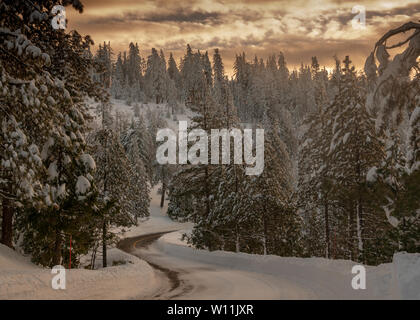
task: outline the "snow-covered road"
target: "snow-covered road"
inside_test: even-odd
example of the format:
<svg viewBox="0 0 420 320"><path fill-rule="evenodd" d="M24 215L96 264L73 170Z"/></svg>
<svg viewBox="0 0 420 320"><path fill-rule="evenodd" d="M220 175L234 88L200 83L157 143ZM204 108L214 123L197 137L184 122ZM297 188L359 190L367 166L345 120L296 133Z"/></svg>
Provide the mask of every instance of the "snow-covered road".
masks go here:
<svg viewBox="0 0 420 320"><path fill-rule="evenodd" d="M367 279L368 285L366 290L354 290L351 286L351 280L353 276L351 269L354 263L350 261L334 261L318 258L305 259L250 255L225 252L209 252L188 247L179 240L180 233L173 230L187 230L191 228L191 224L183 224L172 222L165 214L166 208L160 209L158 205L158 196L152 196L150 219L127 233L127 237L121 244L120 248L145 260L155 269L159 285L156 290L149 298L154 299L359 299L390 298L390 292L391 272L389 266L367 268Z"/></svg>
<svg viewBox="0 0 420 320"><path fill-rule="evenodd" d="M160 233L127 239L123 248L129 250L129 252L147 261L155 270L158 276L159 283L157 291L149 298L164 299L276 299L312 299L317 297L316 293L301 287L295 282L268 275L221 267L217 265L197 262L168 255L161 251L155 241L148 243L149 238L155 240L163 235Z"/></svg>

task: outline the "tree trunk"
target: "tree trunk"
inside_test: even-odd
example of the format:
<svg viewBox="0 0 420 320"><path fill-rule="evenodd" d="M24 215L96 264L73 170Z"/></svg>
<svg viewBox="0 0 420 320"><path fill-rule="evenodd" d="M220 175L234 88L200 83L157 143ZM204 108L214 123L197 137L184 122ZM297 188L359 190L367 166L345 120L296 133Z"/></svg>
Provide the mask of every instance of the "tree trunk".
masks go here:
<svg viewBox="0 0 420 320"><path fill-rule="evenodd" d="M267 255L267 244L268 230L267 223L265 215L264 214L263 221L263 227L264 231L263 238L263 255Z"/></svg>
<svg viewBox="0 0 420 320"><path fill-rule="evenodd" d="M13 248L12 240L13 232L13 215L14 211L13 204L11 200L6 198L3 198L2 203L2 234L1 243L11 248Z"/></svg>
<svg viewBox="0 0 420 320"><path fill-rule="evenodd" d="M363 209L361 197L360 196L358 201L357 208L357 228L358 248L358 255L361 262L364 263L364 252L363 233Z"/></svg>
<svg viewBox="0 0 420 320"><path fill-rule="evenodd" d="M55 238L54 249L53 264L54 266L59 265L61 264L61 260L62 256L61 255L62 237L59 229L57 227L56 229L56 233Z"/></svg>
<svg viewBox="0 0 420 320"><path fill-rule="evenodd" d="M358 255L357 252L357 248L355 245L355 236L357 232L357 228L356 223L357 225L356 217L356 213L355 211L357 210L353 205L350 211L350 238L349 240L351 257L349 258L353 261L356 261Z"/></svg>
<svg viewBox="0 0 420 320"><path fill-rule="evenodd" d="M166 189L166 183L162 183L162 193L161 198L160 207L163 208L165 199Z"/></svg>
<svg viewBox="0 0 420 320"><path fill-rule="evenodd" d="M324 203L324 209L325 227L326 246L326 257L328 260L331 256L330 239L329 214L328 207L328 203L326 200Z"/></svg>
<svg viewBox="0 0 420 320"><path fill-rule="evenodd" d="M348 228L347 233L348 231L347 238L347 242L349 258L351 260L353 260L353 256L352 237L352 212L350 209L348 212Z"/></svg>
<svg viewBox="0 0 420 320"><path fill-rule="evenodd" d="M210 195L209 188L208 183L209 185L209 179L208 166L206 166L205 169L205 186L206 204L206 218L209 217L210 213L210 198L209 200Z"/></svg>
<svg viewBox="0 0 420 320"><path fill-rule="evenodd" d="M97 248L97 246L95 245L92 251L91 260L91 270L94 270L96 258Z"/></svg>
<svg viewBox="0 0 420 320"><path fill-rule="evenodd" d="M236 244L235 242L236 252L239 253L240 251L240 241L239 228L237 224L236 229Z"/></svg>
<svg viewBox="0 0 420 320"><path fill-rule="evenodd" d="M103 253L103 268L106 268L107 266L107 250L106 233L107 235L106 221L104 221L103 226L102 235Z"/></svg>

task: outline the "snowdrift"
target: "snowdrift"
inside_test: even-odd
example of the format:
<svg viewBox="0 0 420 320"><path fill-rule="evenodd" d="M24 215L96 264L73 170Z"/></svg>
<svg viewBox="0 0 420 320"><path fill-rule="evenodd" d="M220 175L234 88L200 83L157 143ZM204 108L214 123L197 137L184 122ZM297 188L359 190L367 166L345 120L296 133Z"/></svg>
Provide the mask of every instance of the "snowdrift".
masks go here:
<svg viewBox="0 0 420 320"><path fill-rule="evenodd" d="M164 235L158 240L157 245L159 249L172 256L204 263L216 265L234 269L284 277L310 287L323 295L322 293L341 292L343 296L336 296L337 299L345 298L350 299L420 299L420 254L413 254L399 253L395 255L393 263L383 264L376 267L366 265L366 278L367 286L366 290L354 290L351 286L351 280L356 275L352 274L352 267L358 263L346 260L330 260L322 258L304 258L282 257L269 255L265 256L251 254L220 251L209 252L205 250L199 250L192 248L180 239L185 230Z"/></svg>
<svg viewBox="0 0 420 320"><path fill-rule="evenodd" d="M142 298L149 296L156 287L154 271L147 263L135 257L114 248L109 250L108 259L109 266L115 261L126 264L96 270L76 269L66 270L66 290L55 290L50 286L53 275L50 269L38 267L25 258L6 246L0 244L0 299L119 299Z"/></svg>

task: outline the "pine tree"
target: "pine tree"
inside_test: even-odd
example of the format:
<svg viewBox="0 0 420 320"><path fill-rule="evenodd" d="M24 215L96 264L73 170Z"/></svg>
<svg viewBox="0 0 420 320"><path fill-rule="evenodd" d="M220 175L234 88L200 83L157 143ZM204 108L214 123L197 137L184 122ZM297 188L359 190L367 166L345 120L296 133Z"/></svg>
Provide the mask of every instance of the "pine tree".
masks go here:
<svg viewBox="0 0 420 320"><path fill-rule="evenodd" d="M154 161L153 164L153 178L152 183L155 184L161 183L161 196L160 207L163 207L169 184L176 169L176 165L165 164L167 165L162 165ZM151 111L149 110L146 114L146 119L148 123L148 128L150 137L156 137L159 129L167 128L168 126L167 122L162 118L161 114L157 111ZM154 139L153 144L153 148L152 154L155 154L158 147L157 143Z"/></svg>
<svg viewBox="0 0 420 320"><path fill-rule="evenodd" d="M123 131L121 135L121 142L127 152L135 148L134 145L137 145L137 150L139 151L139 155L142 162L145 167L146 174L149 182L152 183L153 179L153 164L155 156L154 149L154 142L150 133L145 123L143 116L139 115L141 116L137 119L133 120L133 121L128 129Z"/></svg>
<svg viewBox="0 0 420 320"><path fill-rule="evenodd" d="M330 169L333 173L336 185L340 189L335 191L339 198L339 204L348 212L349 234L349 244L350 258L366 263L370 259L375 259L373 255L378 248L372 249L373 241L367 239L374 239L379 233L379 226L384 220L374 205L374 195L370 194L366 182L366 174L371 167L379 165L383 158L383 147L376 133L374 124L365 105L365 93L363 89L364 80L357 77L354 71L354 67L350 67L350 62L348 55L344 61L344 68L339 92L331 106L333 119L332 126L332 138L329 153L332 159L332 165Z"/></svg>
<svg viewBox="0 0 420 320"><path fill-rule="evenodd" d="M129 164L129 175L130 197L130 204L129 212L132 217L134 217L135 222L137 223L138 219L141 218L147 217L149 214L150 196L149 198L150 190L147 172L144 164L141 158L141 154L139 148L139 143L133 143L126 151L127 156Z"/></svg>
<svg viewBox="0 0 420 320"><path fill-rule="evenodd" d="M174 80L177 85L180 83L178 83L180 80L180 73L172 53L170 53L170 56L168 60L168 74L170 78L170 79Z"/></svg>
<svg viewBox="0 0 420 320"><path fill-rule="evenodd" d="M114 227L127 227L135 224L135 220L130 211L130 193L126 193L127 183L130 188L130 166L123 147L120 142L118 135L109 128L103 127L92 135L91 139L93 152L97 168L95 175L100 201L98 210L99 214L96 220L96 228L102 232L101 237L102 247L103 267L107 267L107 246L116 238L112 231Z"/></svg>
<svg viewBox="0 0 420 320"><path fill-rule="evenodd" d="M103 46L99 45L98 51L96 53L95 60L100 67L100 70L97 70L96 75L97 73L97 79L100 84L107 89L111 87L112 64L112 57L113 53L109 42L107 45L104 41Z"/></svg>
<svg viewBox="0 0 420 320"><path fill-rule="evenodd" d="M121 99L125 97L126 86L125 81L124 71L124 67L121 53L119 53L115 65L113 75L112 73L111 92L112 96L116 98L117 99Z"/></svg>
<svg viewBox="0 0 420 320"><path fill-rule="evenodd" d="M77 225L82 217L76 213L88 202L88 197L82 200L76 192L79 180L87 180L88 171L80 160L84 156L85 144L83 137L86 127L87 114L84 101L86 96L100 98L103 92L91 80L90 73L94 65L89 49L92 42L89 37L82 37L76 32L66 33L61 30L52 29L46 12L50 12L55 3L51 1L44 1L36 7L27 2L17 2L7 1L2 4L1 22L2 28L1 35L6 40L2 44L1 56L2 92L2 111L1 115L2 129L2 146L7 146L8 152L2 152L2 191L4 185L7 197L3 201L3 211L2 242L12 247L13 217L17 206L25 205L15 218L25 234L31 234L30 225L19 222L27 220L33 209L40 213L32 216L32 226L43 224L47 218L46 212L52 212L56 205L60 207L67 206L65 211L58 209L64 221L74 214L77 220L73 225ZM55 248L48 247L47 252L56 263L61 261L61 253L62 233L69 225L54 224ZM53 171L55 161L65 164L57 167L57 178L66 183L66 193L62 193L64 184L53 179L49 180L44 170ZM48 152L43 153L43 162L39 154L39 146L43 146ZM8 164L11 169L19 168L21 174L16 174L8 169L4 170ZM82 5L76 2L72 4L78 11L82 11ZM16 150L20 152L21 159L15 155ZM16 178L23 179L16 185ZM34 253L40 247L32 247ZM61 198L56 198L57 193L61 193ZM16 108L17 104L23 108Z"/></svg>
<svg viewBox="0 0 420 320"><path fill-rule="evenodd" d="M318 110L307 117L304 123L306 130L301 139L299 150L299 170L298 193L298 203L304 218L306 238L306 248L309 256L324 256L331 259L332 253L331 246L333 201L332 194L333 181L329 172L330 162L327 156L329 147L328 141L331 136L327 129L325 111L326 106L325 101L319 100L319 106Z"/></svg>
<svg viewBox="0 0 420 320"><path fill-rule="evenodd" d="M176 218L182 220L187 219L200 224L194 229L200 233L208 227L202 223L211 215L212 204L215 194L215 185L217 178L214 174L216 169L215 166L210 164L210 160L207 155L201 155L201 158L205 157L204 164L200 159L200 164L187 164L176 173L172 181L169 192L169 196L170 202L168 206L168 213L172 218ZM209 136L212 129L220 128L221 126L218 116L219 107L212 97L211 91L212 87L208 77L209 75L205 61L207 59L198 52L194 54L188 49L187 53L183 60L181 72L186 82L185 90L186 104L189 109L194 112L195 116L191 119L193 124L190 129L191 130L198 128L204 130ZM203 246L211 249L213 246L210 238L201 238L194 241L194 234L192 241L197 245ZM185 201L192 201L194 204L190 210L181 210L185 208ZM190 76L195 78L196 82L191 82ZM210 141L207 141L207 149L210 148Z"/></svg>
<svg viewBox="0 0 420 320"><path fill-rule="evenodd" d="M172 106L175 106L177 101L181 101L182 94L183 88L182 82L181 75L174 58L173 57L172 53L170 53L170 56L168 60L168 67L167 71L169 79L168 80L168 95L169 103L172 103ZM172 113L174 113L174 109L173 107Z"/></svg>
<svg viewBox="0 0 420 320"><path fill-rule="evenodd" d="M244 208L246 215L242 218L251 230L250 236L258 240L257 247L253 249L253 253L268 254L277 254L285 256L294 255L299 249L299 232L300 225L299 218L294 210L290 206L290 197L293 190L292 181L290 174L291 163L284 144L279 137L276 129L278 125L277 121L272 113L266 113L264 117L265 140L264 147L264 170L261 175L249 177L244 190L241 203Z"/></svg>
<svg viewBox="0 0 420 320"><path fill-rule="evenodd" d="M147 90L149 98L154 99L157 104L167 100L168 94L168 87L169 77L166 70L166 61L162 50L160 56L154 47L151 54L147 60L147 64L145 76L145 80L147 84Z"/></svg>
<svg viewBox="0 0 420 320"><path fill-rule="evenodd" d="M412 252L418 252L420 222L419 213L420 204L418 195L420 141L419 134L420 123L419 94L419 78L417 73L412 78L409 73L418 68L418 59L420 52L418 46L419 36L417 31L404 41L398 43L393 47L397 48L408 42L408 46L402 52L391 59L387 50L386 41L391 38L405 32L412 30L418 30L420 27L418 23L409 22L399 27L388 31L378 42L365 63L365 71L369 80L369 93L367 101L369 107L376 116L376 129L380 132L391 132L387 136L385 142L388 147L387 154L391 153L396 156L398 160L394 162L390 161L388 156L383 166L379 168L372 168L370 176L376 177L377 183L384 195L381 200L386 216L393 228L391 233L394 244L401 250ZM375 55L379 63L378 67L376 64Z"/></svg>

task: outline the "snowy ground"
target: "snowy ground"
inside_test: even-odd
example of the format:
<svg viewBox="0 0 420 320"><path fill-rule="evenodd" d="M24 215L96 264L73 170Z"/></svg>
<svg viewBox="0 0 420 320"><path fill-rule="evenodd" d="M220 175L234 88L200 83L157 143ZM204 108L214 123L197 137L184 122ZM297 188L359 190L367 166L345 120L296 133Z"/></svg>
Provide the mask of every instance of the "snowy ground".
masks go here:
<svg viewBox="0 0 420 320"><path fill-rule="evenodd" d="M111 249L109 253L108 262L111 266L113 261L125 261L127 264L96 270L74 269L66 270L66 290L56 290L52 289L51 281L54 276L49 269L39 267L33 264L26 258L20 255L6 246L0 245L0 299L125 299L136 298L141 299L149 296L156 285L155 275L152 268L146 263L117 249Z"/></svg>
<svg viewBox="0 0 420 320"><path fill-rule="evenodd" d="M420 299L420 255L396 255L394 263L384 264L377 267L366 267L366 290L354 290L350 284L354 275L351 268L357 263L351 261L316 258L305 259L301 258L286 258L275 256L265 256L216 251L212 252L193 249L180 239L181 235L191 229L191 225L172 222L165 214L166 210L158 208L159 198L155 188L152 192L151 215L149 221L128 232L125 236L130 237L168 231L179 230L164 235L145 249L142 247L132 252L152 263L177 273L181 282L181 287L174 291L161 294L159 298L204 299L399 299Z"/></svg>

